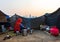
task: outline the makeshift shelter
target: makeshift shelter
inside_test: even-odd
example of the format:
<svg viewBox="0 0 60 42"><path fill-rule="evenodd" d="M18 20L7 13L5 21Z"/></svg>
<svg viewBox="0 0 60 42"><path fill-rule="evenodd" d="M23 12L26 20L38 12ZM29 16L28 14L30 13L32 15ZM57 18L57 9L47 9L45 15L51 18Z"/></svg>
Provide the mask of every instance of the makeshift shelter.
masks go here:
<svg viewBox="0 0 60 42"><path fill-rule="evenodd" d="M0 22L7 22L7 20L4 13L1 11L0 12Z"/></svg>
<svg viewBox="0 0 60 42"><path fill-rule="evenodd" d="M6 32L2 30L6 30L5 26L7 23L8 22L6 16L9 16L5 14L0 10L0 25L1 29L0 27L0 32Z"/></svg>
<svg viewBox="0 0 60 42"><path fill-rule="evenodd" d="M46 20L45 21L46 24L50 26L53 26L57 24L57 20L59 15L60 15L60 8L58 9L52 13L47 14L49 15L46 14L44 15Z"/></svg>
<svg viewBox="0 0 60 42"><path fill-rule="evenodd" d="M41 17L33 18L29 21L32 21L30 22L31 24L31 28L35 29L37 29L35 30L40 29L40 25L44 23L45 19L45 17L43 16L39 16Z"/></svg>
<svg viewBox="0 0 60 42"><path fill-rule="evenodd" d="M10 18L10 22L13 28L14 28L14 25L16 21L18 18L22 18L23 19L22 24L27 27L35 29L40 29L40 26L43 22L44 24L45 18L46 17L42 16L34 18L28 18L20 16L15 14L16 15L14 15Z"/></svg>

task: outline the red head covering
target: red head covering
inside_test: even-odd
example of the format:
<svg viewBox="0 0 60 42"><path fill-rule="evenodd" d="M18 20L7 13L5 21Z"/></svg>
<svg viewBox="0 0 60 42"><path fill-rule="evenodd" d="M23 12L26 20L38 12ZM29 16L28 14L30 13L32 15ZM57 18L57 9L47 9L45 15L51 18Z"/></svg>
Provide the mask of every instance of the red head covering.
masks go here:
<svg viewBox="0 0 60 42"><path fill-rule="evenodd" d="M18 18L16 22L22 22L22 18Z"/></svg>

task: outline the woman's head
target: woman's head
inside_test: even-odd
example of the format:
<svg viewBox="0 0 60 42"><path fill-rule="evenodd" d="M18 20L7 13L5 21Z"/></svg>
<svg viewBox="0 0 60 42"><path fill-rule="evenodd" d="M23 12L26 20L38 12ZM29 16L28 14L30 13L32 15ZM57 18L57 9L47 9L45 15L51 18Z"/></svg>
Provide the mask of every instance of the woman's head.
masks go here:
<svg viewBox="0 0 60 42"><path fill-rule="evenodd" d="M18 22L22 22L22 18L18 18L17 20Z"/></svg>

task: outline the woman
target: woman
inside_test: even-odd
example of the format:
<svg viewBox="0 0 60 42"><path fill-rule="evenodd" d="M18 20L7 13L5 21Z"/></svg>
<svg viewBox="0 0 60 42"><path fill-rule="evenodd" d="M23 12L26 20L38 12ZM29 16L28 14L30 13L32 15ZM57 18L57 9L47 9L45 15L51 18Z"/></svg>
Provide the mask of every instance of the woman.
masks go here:
<svg viewBox="0 0 60 42"><path fill-rule="evenodd" d="M16 21L14 28L14 32L16 32L17 36L21 30L21 27L20 26L22 22L22 18L18 18Z"/></svg>

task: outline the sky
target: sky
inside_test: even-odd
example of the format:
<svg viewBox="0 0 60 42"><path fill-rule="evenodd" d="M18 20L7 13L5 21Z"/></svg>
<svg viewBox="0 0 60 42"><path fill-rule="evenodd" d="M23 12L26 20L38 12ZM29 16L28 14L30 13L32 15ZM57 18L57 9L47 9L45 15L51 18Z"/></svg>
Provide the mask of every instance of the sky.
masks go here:
<svg viewBox="0 0 60 42"><path fill-rule="evenodd" d="M33 16L41 16L45 14L46 13L51 13L58 9L60 6L60 0L0 0L0 10L4 12L6 14L10 16L14 15L16 12L17 15L24 16L29 16L31 14Z"/></svg>

